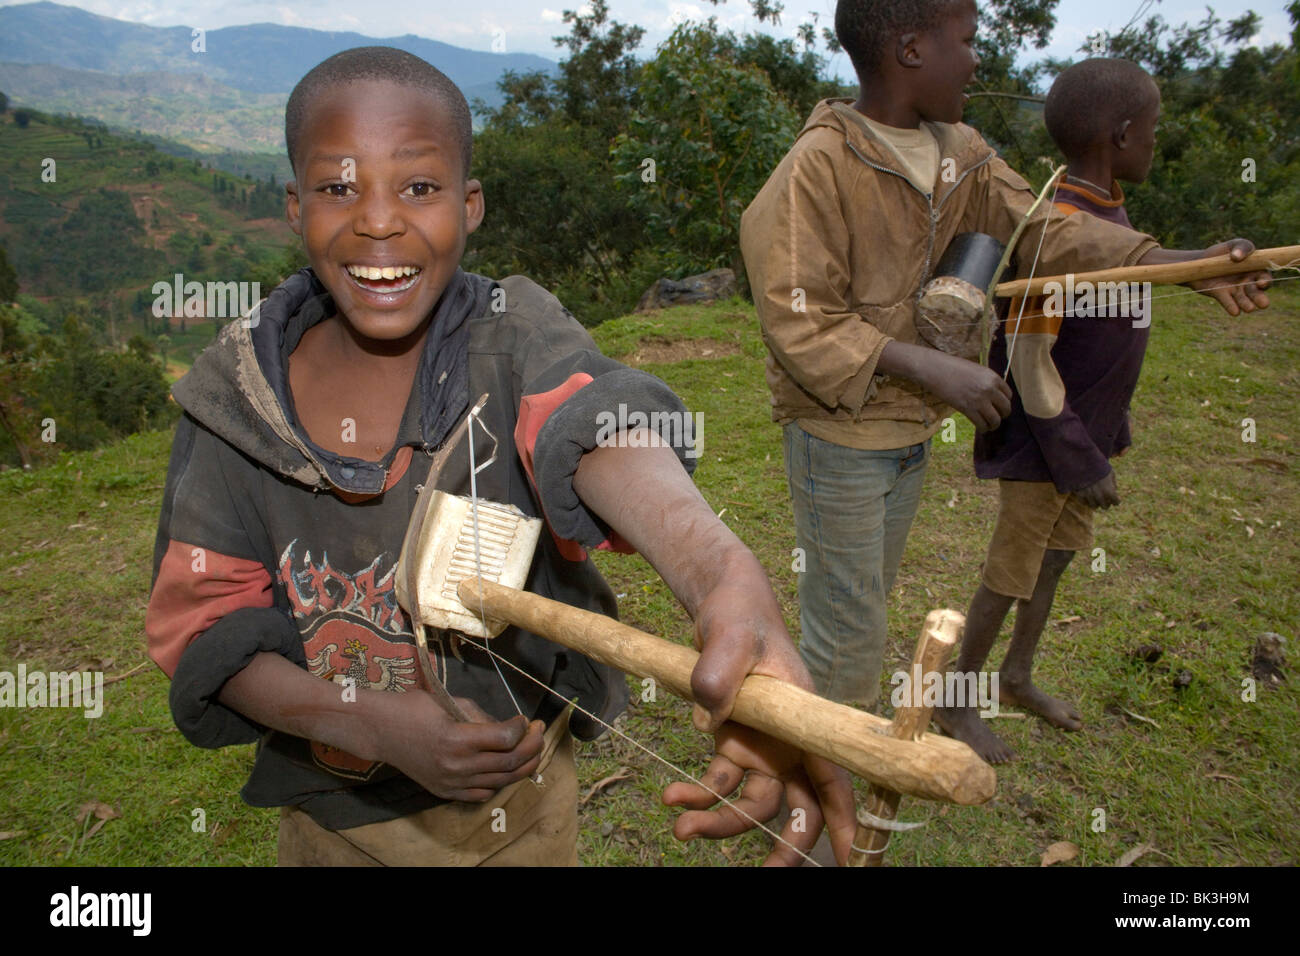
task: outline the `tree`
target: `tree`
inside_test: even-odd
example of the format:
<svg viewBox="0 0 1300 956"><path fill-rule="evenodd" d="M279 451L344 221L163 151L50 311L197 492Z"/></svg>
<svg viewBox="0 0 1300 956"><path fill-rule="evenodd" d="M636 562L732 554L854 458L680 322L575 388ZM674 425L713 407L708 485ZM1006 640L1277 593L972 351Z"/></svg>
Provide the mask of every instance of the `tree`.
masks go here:
<svg viewBox="0 0 1300 956"><path fill-rule="evenodd" d="M18 307L0 304L0 435L4 440L4 456L26 468L31 468L35 460L31 446L35 438L37 420L27 398L31 393L34 364L30 340L21 332Z"/></svg>
<svg viewBox="0 0 1300 956"><path fill-rule="evenodd" d="M4 245L0 245L0 305L13 302L16 298L18 293L18 282L16 272L9 263Z"/></svg>
<svg viewBox="0 0 1300 956"><path fill-rule="evenodd" d="M680 25L641 70L641 105L630 119L628 132L619 136L613 153L620 186L630 197L631 205L643 213L648 236L680 273L726 264L743 276L738 237L740 215L788 149L799 129L800 119L758 67L737 62L734 36L719 33L712 19L705 24Z"/></svg>
<svg viewBox="0 0 1300 956"><path fill-rule="evenodd" d="M571 27L570 35L554 38L557 45L568 49L569 55L560 65L560 77L555 81L559 99L565 114L575 124L597 130L607 141L615 136L623 125L629 107L635 102L638 67L634 54L644 34L642 27L625 25L609 19L607 0L592 0L589 14L571 11L564 11L563 21Z"/></svg>

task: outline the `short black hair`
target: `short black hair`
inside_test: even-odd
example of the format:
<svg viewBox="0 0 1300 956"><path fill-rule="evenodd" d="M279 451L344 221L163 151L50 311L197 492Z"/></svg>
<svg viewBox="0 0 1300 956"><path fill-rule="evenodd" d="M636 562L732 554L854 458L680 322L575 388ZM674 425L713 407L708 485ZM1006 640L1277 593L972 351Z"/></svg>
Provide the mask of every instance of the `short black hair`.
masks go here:
<svg viewBox="0 0 1300 956"><path fill-rule="evenodd" d="M1159 89L1151 76L1138 64L1125 59L1096 57L1084 60L1067 68L1058 75L1047 96L1044 107L1044 120L1048 133L1066 157L1075 156L1097 142L1109 140L1114 129L1126 120L1133 119L1160 101Z"/></svg>
<svg viewBox="0 0 1300 956"><path fill-rule="evenodd" d="M351 48L331 56L310 70L298 83L290 94L286 108L285 133L288 156L296 174L296 158L309 106L318 95L330 88L358 81L373 80L386 81L424 91L434 96L445 110L459 142L463 176L468 178L472 153L472 120L468 104L461 90L442 72L421 58L397 48L380 46Z"/></svg>
<svg viewBox="0 0 1300 956"><path fill-rule="evenodd" d="M835 13L835 32L838 41L848 55L860 80L875 74L885 55L885 47L890 38L908 32L922 33L937 27L956 0L838 0Z"/></svg>

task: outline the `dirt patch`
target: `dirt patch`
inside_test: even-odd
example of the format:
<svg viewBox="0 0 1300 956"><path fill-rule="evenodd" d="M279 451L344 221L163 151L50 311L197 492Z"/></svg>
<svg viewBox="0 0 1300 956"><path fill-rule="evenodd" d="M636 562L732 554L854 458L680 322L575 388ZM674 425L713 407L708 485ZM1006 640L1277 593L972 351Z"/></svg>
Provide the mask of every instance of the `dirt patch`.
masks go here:
<svg viewBox="0 0 1300 956"><path fill-rule="evenodd" d="M634 351L622 357L621 361L630 366L650 364L670 364L689 359L716 359L741 354L742 350L738 343L708 338L677 339L656 336L643 339Z"/></svg>

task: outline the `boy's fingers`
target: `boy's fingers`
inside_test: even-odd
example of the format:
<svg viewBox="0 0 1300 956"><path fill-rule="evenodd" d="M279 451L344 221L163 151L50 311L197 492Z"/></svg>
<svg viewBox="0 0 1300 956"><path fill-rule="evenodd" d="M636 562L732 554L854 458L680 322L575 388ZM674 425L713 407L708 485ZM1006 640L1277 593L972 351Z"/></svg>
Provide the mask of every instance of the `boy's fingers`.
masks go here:
<svg viewBox="0 0 1300 956"><path fill-rule="evenodd" d="M507 721L488 723L466 723L455 725L466 746L476 751L510 752L517 748L538 750L541 746L544 726L540 721L527 722L523 717L518 716Z"/></svg>
<svg viewBox="0 0 1300 956"><path fill-rule="evenodd" d="M461 766L466 777L476 774L514 774L529 764L539 760L543 749L543 742L540 737L534 738L530 735L525 737L517 748L507 751L500 751L483 749L473 750L462 757Z"/></svg>
<svg viewBox="0 0 1300 956"><path fill-rule="evenodd" d="M691 675L691 690L697 704L693 711L693 723L703 733L713 733L729 716L740 687L759 657L754 636L746 625L726 624L720 634L715 627L705 643Z"/></svg>
<svg viewBox="0 0 1300 956"><path fill-rule="evenodd" d="M824 816L815 794L804 775L800 774L786 783L785 794L792 811L770 853L763 862L762 866L800 866L822 832L824 824Z"/></svg>
<svg viewBox="0 0 1300 956"><path fill-rule="evenodd" d="M716 810L694 810L681 814L674 824L674 836L683 842L699 837L718 839L737 835L755 827L754 821L765 822L775 816L779 808L782 785L778 779L759 774L751 774L740 797Z"/></svg>
<svg viewBox="0 0 1300 956"><path fill-rule="evenodd" d="M509 771L497 773L484 771L475 774L468 779L467 784L473 788L485 788L494 793L505 787L531 776L535 773L541 762L540 752L518 768Z"/></svg>
<svg viewBox="0 0 1300 956"><path fill-rule="evenodd" d="M857 823L854 796L851 780L847 771L825 759L806 755L804 762L805 772L814 791L829 834L836 860L841 866L846 863L851 849Z"/></svg>
<svg viewBox="0 0 1300 956"><path fill-rule="evenodd" d="M702 780L708 789L693 783L677 782L669 785L663 792L663 803L667 806L686 807L693 810L705 810L718 802L718 795L726 796L735 791L744 777L746 771L725 757L715 755Z"/></svg>

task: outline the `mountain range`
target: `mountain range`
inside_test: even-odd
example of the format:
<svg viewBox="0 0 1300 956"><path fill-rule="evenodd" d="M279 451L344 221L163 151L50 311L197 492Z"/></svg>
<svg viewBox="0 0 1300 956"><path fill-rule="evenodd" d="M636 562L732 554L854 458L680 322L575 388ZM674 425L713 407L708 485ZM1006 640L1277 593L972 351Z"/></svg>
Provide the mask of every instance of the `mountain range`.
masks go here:
<svg viewBox="0 0 1300 956"><path fill-rule="evenodd" d="M313 66L334 53L356 46L383 45L404 49L437 66L459 86L471 102L477 97L490 106L500 101L496 83L505 72L555 71L555 62L533 54L476 52L414 35L381 39L350 32L333 32L263 23L213 29L202 34L203 52L195 52L191 26L156 27L114 19L56 3L42 2L0 7L0 87L14 105L93 118L114 128L168 137L203 152L235 150L261 152L283 151L283 106L292 87Z"/></svg>

